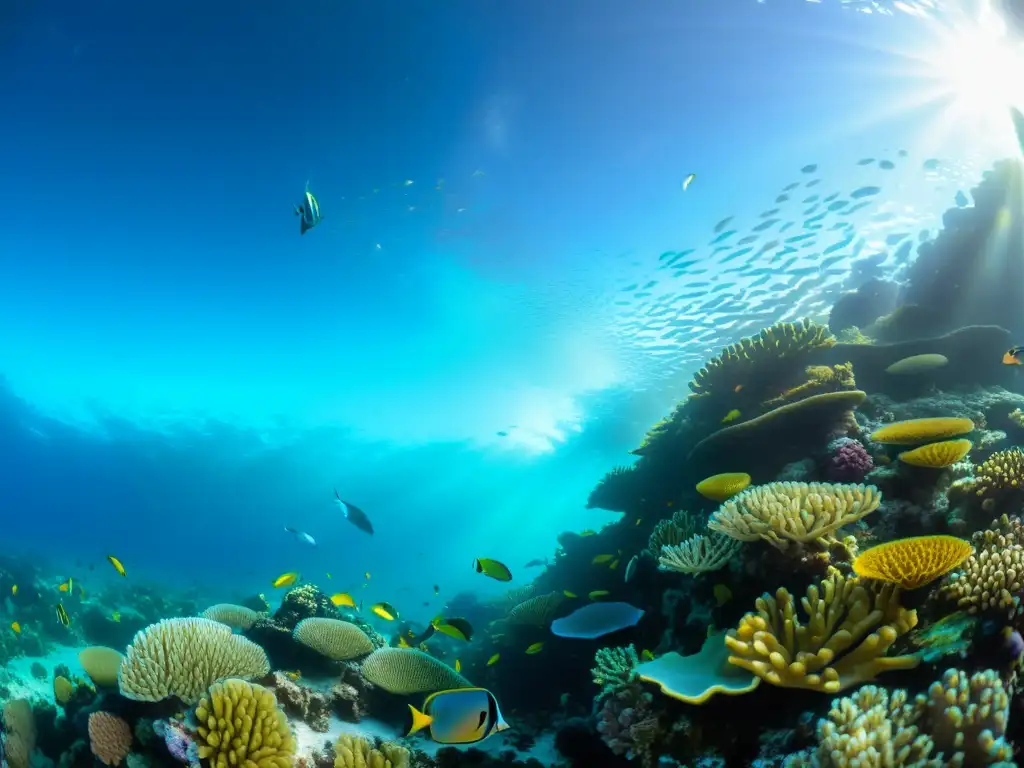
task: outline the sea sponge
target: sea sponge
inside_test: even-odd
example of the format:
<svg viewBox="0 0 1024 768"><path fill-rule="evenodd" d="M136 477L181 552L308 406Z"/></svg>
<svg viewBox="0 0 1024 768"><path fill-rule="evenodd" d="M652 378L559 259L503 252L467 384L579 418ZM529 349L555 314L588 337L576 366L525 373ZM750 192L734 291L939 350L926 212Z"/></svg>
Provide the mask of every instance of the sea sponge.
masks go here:
<svg viewBox="0 0 1024 768"><path fill-rule="evenodd" d="M471 687L471 683L450 667L431 655L415 649L395 647L385 647L375 650L362 662L361 671L365 679L390 693L397 694L408 694L434 692L442 690Z"/></svg>
<svg viewBox="0 0 1024 768"><path fill-rule="evenodd" d="M109 766L118 766L124 761L130 750L133 738L131 728L125 720L118 716L104 711L90 713L88 720L88 730L91 753L102 763Z"/></svg>
<svg viewBox="0 0 1024 768"><path fill-rule="evenodd" d="M197 726L196 743L200 759L206 760L210 768L223 768L242 765L248 768L292 768L296 747L296 743L284 711L279 707L273 692L261 686L237 679L230 679L211 685L208 693L201 697L195 711Z"/></svg>
<svg viewBox="0 0 1024 768"><path fill-rule="evenodd" d="M955 537L943 535L934 535L901 539L881 544L871 548L858 555L853 563L853 569L858 576L874 579L898 585L906 589L916 589L927 584L957 568L975 551L969 542Z"/></svg>
<svg viewBox="0 0 1024 768"><path fill-rule="evenodd" d="M898 637L910 631L917 623L916 611L903 609L899 604L897 587L885 585L876 591L869 590L855 577L847 578L834 568L830 568L830 575L819 587L811 585L801 603L808 618L806 626L796 616L796 601L786 589L780 587L774 598L766 594L756 600L757 614L746 613L735 630L727 632L725 642L731 652L729 663L740 666L776 686L805 688L832 693L870 680L886 670L915 668L921 661L916 655L885 657L885 653Z"/></svg>
<svg viewBox="0 0 1024 768"><path fill-rule="evenodd" d="M723 502L740 492L750 485L751 479L750 475L745 473L722 473L708 477L696 485L696 491L706 498L718 502Z"/></svg>
<svg viewBox="0 0 1024 768"><path fill-rule="evenodd" d="M872 441L886 444L911 445L946 439L970 432L976 428L972 419L949 417L933 417L906 420L889 424L875 431L871 436Z"/></svg>
<svg viewBox="0 0 1024 768"><path fill-rule="evenodd" d="M125 656L113 648L101 646L90 646L81 650L78 655L79 662L92 682L98 687L117 687L119 670Z"/></svg>
<svg viewBox="0 0 1024 768"><path fill-rule="evenodd" d="M545 627L549 625L565 599L564 594L557 592L552 592L529 598L514 606L506 616L506 620L509 624L527 626Z"/></svg>
<svg viewBox="0 0 1024 768"><path fill-rule="evenodd" d="M687 574L695 574L719 570L725 566L742 545L742 541L714 533L707 536L696 535L678 545L663 547L659 558L659 570Z"/></svg>
<svg viewBox="0 0 1024 768"><path fill-rule="evenodd" d="M956 463L964 458L973 447L973 443L966 439L958 439L927 444L899 454L898 458L905 463L920 467L935 468L944 468Z"/></svg>
<svg viewBox="0 0 1024 768"><path fill-rule="evenodd" d="M75 687L73 683L61 674L54 677L53 684L54 700L62 706L66 705L74 695Z"/></svg>
<svg viewBox="0 0 1024 768"><path fill-rule="evenodd" d="M987 670L970 675L961 670L949 669L944 673L943 678L929 686L928 701L930 728L936 749L951 757L949 765L980 766L1013 759L1013 748L1004 738L1008 722L1010 702L1010 694L995 671Z"/></svg>
<svg viewBox="0 0 1024 768"><path fill-rule="evenodd" d="M634 671L635 676L644 681L656 684L665 695L690 704L703 704L714 694L740 695L757 689L762 679L750 671L729 663L729 650L724 641L725 632L709 633L699 653L683 656L675 652L669 652L653 660L638 664Z"/></svg>
<svg viewBox="0 0 1024 768"><path fill-rule="evenodd" d="M3 742L3 756L8 768L30 768L31 762L31 755L36 745L36 733L35 722L31 704L26 699L12 699L3 704L2 717L5 732Z"/></svg>
<svg viewBox="0 0 1024 768"><path fill-rule="evenodd" d="M245 606L226 603L212 605L203 611L200 615L205 618L224 624L236 630L245 631L251 628L255 621L264 615Z"/></svg>
<svg viewBox="0 0 1024 768"><path fill-rule="evenodd" d="M409 750L399 744L384 742L376 749L365 739L359 736L351 734L342 734L335 745L335 768L408 768L410 764L411 754Z"/></svg>
<svg viewBox="0 0 1024 768"><path fill-rule="evenodd" d="M1016 614L1020 599L1018 595L1024 585L1024 547L1022 540L1020 520L1004 516L987 530L975 533L972 537L975 551L962 565L960 572L954 573L943 587L943 593L957 602L958 607L971 613L990 611L1005 612L1010 618Z"/></svg>
<svg viewBox="0 0 1024 768"><path fill-rule="evenodd" d="M721 506L709 519L708 528L742 541L766 540L778 549L786 551L790 542L827 544L838 529L856 521L877 509L881 501L881 495L876 487L867 485L817 483L778 482L747 489Z"/></svg>
<svg viewBox="0 0 1024 768"><path fill-rule="evenodd" d="M121 694L127 698L142 701L159 701L174 695L189 704L194 704L208 687L217 681L228 677L257 678L269 673L270 667L266 654L260 646L239 635L235 635L226 625L205 618L177 618L163 620L140 630L135 636L119 669L118 682Z"/></svg>
<svg viewBox="0 0 1024 768"><path fill-rule="evenodd" d="M874 462L872 457L860 441L845 436L830 443L829 449L832 453L828 463L828 478L833 481L859 483L873 468Z"/></svg>
<svg viewBox="0 0 1024 768"><path fill-rule="evenodd" d="M698 528L694 516L684 510L680 509L674 512L671 518L658 521L649 537L648 550L655 558L659 557L664 546L673 546L679 544L697 534Z"/></svg>
<svg viewBox="0 0 1024 768"><path fill-rule="evenodd" d="M351 622L328 618L314 618L302 619L296 626L293 632L293 638L298 642L335 661L343 661L366 655L373 651L374 647L368 636L357 626Z"/></svg>
<svg viewBox="0 0 1024 768"><path fill-rule="evenodd" d="M973 481L973 488L978 496L994 496L1007 491L1024 489L1024 451L1018 448L1014 448L993 453L989 458L976 468Z"/></svg>

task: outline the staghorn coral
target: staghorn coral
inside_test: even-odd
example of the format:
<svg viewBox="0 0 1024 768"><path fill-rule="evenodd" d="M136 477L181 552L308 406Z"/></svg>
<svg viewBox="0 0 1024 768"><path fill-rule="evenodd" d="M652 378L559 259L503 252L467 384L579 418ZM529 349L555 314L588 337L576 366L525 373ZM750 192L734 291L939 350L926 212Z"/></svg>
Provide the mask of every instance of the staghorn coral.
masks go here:
<svg viewBox="0 0 1024 768"><path fill-rule="evenodd" d="M269 674L270 667L266 654L261 647L239 635L234 635L226 625L204 618L165 619L147 627L136 634L119 669L118 682L121 694L127 698L142 701L159 701L174 695L189 704L195 703L209 686L218 680L230 677L255 678Z"/></svg>
<svg viewBox="0 0 1024 768"><path fill-rule="evenodd" d="M944 594L956 601L958 607L971 613L991 611L1006 612L1011 617L1017 613L1019 602L1019 593L1024 583L1024 535L1020 520L1003 515L999 520L994 521L989 529L975 533L971 538L975 551L963 564L960 572L953 574L943 589Z"/></svg>
<svg viewBox="0 0 1024 768"><path fill-rule="evenodd" d="M244 606L225 603L212 605L203 611L200 615L205 618L227 625L233 629L242 631L249 630L252 626L263 614Z"/></svg>
<svg viewBox="0 0 1024 768"><path fill-rule="evenodd" d="M1024 451L1016 447L1011 449L996 452L976 468L973 483L973 487L976 495L986 497L994 497L1012 491L1024 489Z"/></svg>
<svg viewBox="0 0 1024 768"><path fill-rule="evenodd" d="M118 766L124 761L130 750L133 738L131 728L125 720L118 716L104 711L90 713L88 720L88 730L90 749L93 755L105 765L112 766Z"/></svg>
<svg viewBox="0 0 1024 768"><path fill-rule="evenodd" d="M512 625L545 627L549 625L564 601L565 597L562 593L552 592L530 598L513 607L506 616L506 621Z"/></svg>
<svg viewBox="0 0 1024 768"><path fill-rule="evenodd" d="M969 542L952 536L936 535L902 539L881 544L864 551L853 562L854 572L861 577L870 578L898 585L905 589L912 590L930 583L960 566L975 550Z"/></svg>
<svg viewBox="0 0 1024 768"><path fill-rule="evenodd" d="M843 390L851 390L856 388L856 383L853 372L853 365L849 362L835 366L821 365L808 366L805 370L807 381L795 387L786 390L777 397L765 401L762 405L770 409L814 395Z"/></svg>
<svg viewBox="0 0 1024 768"><path fill-rule="evenodd" d="M36 744L36 730L34 717L31 705L26 699L14 699L7 701L4 705L1 713L5 734L3 741L3 756L7 768L30 768L31 762L31 756Z"/></svg>
<svg viewBox="0 0 1024 768"><path fill-rule="evenodd" d="M426 693L449 689L471 687L469 681L443 662L428 654L416 649L393 647L386 647L375 650L362 662L361 671L365 679L392 694L401 694Z"/></svg>
<svg viewBox="0 0 1024 768"><path fill-rule="evenodd" d="M595 655L595 666L591 671L593 682L602 688L600 695L613 695L633 682L636 677L635 668L640 662L634 646L631 644L625 647L598 649Z"/></svg>
<svg viewBox="0 0 1024 768"><path fill-rule="evenodd" d="M928 468L943 468L948 467L964 459L973 446L971 440L959 439L927 444L899 454L898 459L907 464Z"/></svg>
<svg viewBox="0 0 1024 768"><path fill-rule="evenodd" d="M335 756L334 764L335 768L409 768L411 756L409 750L396 743L382 743L378 748L374 748L367 740L359 736L351 734L342 734L338 739L335 745Z"/></svg>
<svg viewBox="0 0 1024 768"><path fill-rule="evenodd" d="M950 438L973 431L976 427L972 419L952 417L930 417L905 420L889 424L873 432L870 439L883 444L912 445Z"/></svg>
<svg viewBox="0 0 1024 768"><path fill-rule="evenodd" d="M756 600L757 613L746 613L735 630L727 632L725 642L731 652L729 662L755 674L773 685L805 688L833 693L870 680L886 670L915 668L921 659L915 656L885 657L885 653L898 637L910 631L917 623L916 611L903 609L899 604L897 588L886 584L876 591L869 590L855 577L847 578L831 567L829 577L818 586L810 586L802 603L808 623L802 624L796 614L796 601L786 589L780 587L774 598L766 594Z"/></svg>
<svg viewBox="0 0 1024 768"><path fill-rule="evenodd" d="M696 485L697 492L712 501L723 502L740 492L750 485L751 479L750 475L746 473L721 473L706 478Z"/></svg>
<svg viewBox="0 0 1024 768"><path fill-rule="evenodd" d="M843 436L829 444L830 455L827 470L830 481L861 483L864 478L873 468L874 464L871 456L860 441Z"/></svg>
<svg viewBox="0 0 1024 768"><path fill-rule="evenodd" d="M647 550L657 559L660 555L663 547L677 545L697 534L698 529L694 516L684 510L680 509L675 511L671 518L660 520L655 526L649 538Z"/></svg>
<svg viewBox="0 0 1024 768"><path fill-rule="evenodd" d="M296 641L335 661L343 661L366 655L375 650L369 638L361 629L351 622L335 619L314 617L301 620L293 631L293 636Z"/></svg>
<svg viewBox="0 0 1024 768"><path fill-rule="evenodd" d="M708 528L742 541L765 540L784 552L791 542L828 544L838 529L860 519L876 509L882 498L874 486L813 483L782 482L752 487L723 504L711 517Z"/></svg>
<svg viewBox="0 0 1024 768"><path fill-rule="evenodd" d="M296 744L285 714L279 707L273 694L262 686L238 679L229 679L210 686L208 693L200 699L196 709L198 755L213 768L242 765L252 768L292 768Z"/></svg>
<svg viewBox="0 0 1024 768"><path fill-rule="evenodd" d="M659 558L659 570L688 574L695 574L716 571L725 566L742 545L742 541L723 535L713 533L707 536L696 535L678 545L663 547Z"/></svg>

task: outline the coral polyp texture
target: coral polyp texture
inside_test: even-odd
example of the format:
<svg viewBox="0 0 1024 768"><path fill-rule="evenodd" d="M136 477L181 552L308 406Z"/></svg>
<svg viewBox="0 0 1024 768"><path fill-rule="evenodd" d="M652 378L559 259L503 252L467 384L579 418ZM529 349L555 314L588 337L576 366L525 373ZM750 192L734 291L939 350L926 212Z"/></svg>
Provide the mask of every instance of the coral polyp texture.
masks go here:
<svg viewBox="0 0 1024 768"><path fill-rule="evenodd" d="M4 703L0 717L4 726L3 757L7 768L30 768L32 753L36 745L36 726L31 704L26 699L13 699Z"/></svg>
<svg viewBox="0 0 1024 768"><path fill-rule="evenodd" d="M376 748L368 741L360 736L349 734L342 734L335 744L335 756L334 764L335 768L409 768L411 757L409 750L398 744L385 742Z"/></svg>
<svg viewBox="0 0 1024 768"><path fill-rule="evenodd" d="M1013 759L1013 750L1003 737L1008 723L1010 704L1010 694L995 671L987 670L970 675L961 670L948 669L940 680L932 684L928 691L928 703L930 728L936 747L950 757L949 765L980 766Z"/></svg>
<svg viewBox="0 0 1024 768"><path fill-rule="evenodd" d="M915 668L921 660L915 655L887 657L885 653L899 638L917 625L917 611L904 609L899 602L897 588L889 584L873 591L854 577L847 578L832 568L830 576L818 586L810 585L802 602L807 618L805 624L798 618L796 599L785 589L780 587L774 598L766 594L755 601L757 612L745 614L736 629L728 632L724 640L730 651L729 662L748 670L773 685L811 689L832 693L873 679L886 670Z"/></svg>
<svg viewBox="0 0 1024 768"><path fill-rule="evenodd" d="M125 720L111 713L101 711L90 714L88 721L88 732L91 752L99 761L108 766L119 766L125 759L130 751L133 738L131 728Z"/></svg>
<svg viewBox="0 0 1024 768"><path fill-rule="evenodd" d="M1024 489L1024 452L1017 448L995 452L975 470L973 485L975 492L978 496L992 497L1004 492Z"/></svg>
<svg viewBox="0 0 1024 768"><path fill-rule="evenodd" d="M201 616L226 625L234 629L243 631L249 630L252 626L263 614L244 606L225 603L212 605L203 611Z"/></svg>
<svg viewBox="0 0 1024 768"><path fill-rule="evenodd" d="M956 601L958 607L971 613L998 612L1012 616L1017 613L1020 600L1019 594L1024 584L1024 547L1020 520L1003 516L1000 520L994 521L991 528L972 535L972 541L975 551L963 564L959 572L953 574L943 589L947 596Z"/></svg>
<svg viewBox="0 0 1024 768"><path fill-rule="evenodd" d="M198 618L164 619L141 630L133 638L119 669L118 682L121 694L129 699L154 702L174 696L189 704L194 704L215 681L230 677L253 679L269 674L270 665L265 652L260 646L241 636L233 634L230 627L208 619Z"/></svg>
<svg viewBox="0 0 1024 768"><path fill-rule="evenodd" d="M781 550L786 550L791 543L828 543L839 528L857 521L877 509L881 501L881 495L876 487L869 485L854 485L819 483L777 482L748 489L722 505L712 516L708 524L709 529L742 541L764 540Z"/></svg>
<svg viewBox="0 0 1024 768"><path fill-rule="evenodd" d="M719 502L723 502L742 491L750 485L751 479L750 475L745 473L721 473L707 478L696 485L696 491L706 498Z"/></svg>
<svg viewBox="0 0 1024 768"><path fill-rule="evenodd" d="M376 650L362 662L361 671L365 679L390 693L407 695L417 693L427 693L450 689L471 687L470 682L446 664L433 656L417 649L389 647L384 647Z"/></svg>
<svg viewBox="0 0 1024 768"><path fill-rule="evenodd" d="M696 535L677 545L669 545L662 548L659 558L659 566L660 570L688 574L695 574L716 571L725 566L742 545L742 542L724 535L713 533L707 536Z"/></svg>
<svg viewBox="0 0 1024 768"><path fill-rule="evenodd" d="M357 626L351 622L328 618L311 617L301 620L293 631L293 636L296 641L332 660L342 661L364 656L372 652L374 648L370 638Z"/></svg>
<svg viewBox="0 0 1024 768"><path fill-rule="evenodd" d="M972 419L959 417L930 417L900 421L889 424L875 431L871 436L871 440L881 443L897 445L913 445L952 438L972 431L976 428Z"/></svg>
<svg viewBox="0 0 1024 768"><path fill-rule="evenodd" d="M906 589L916 589L932 582L960 566L975 551L971 543L951 536L937 535L908 538L889 542L871 548L858 555L852 564L856 575L898 585Z"/></svg>
<svg viewBox="0 0 1024 768"><path fill-rule="evenodd" d="M861 442L850 438L845 437L835 440L829 447L832 454L829 458L828 471L829 479L840 482L850 482L859 483L874 467L873 459Z"/></svg>
<svg viewBox="0 0 1024 768"><path fill-rule="evenodd" d="M207 694L200 699L196 709L198 756L212 768L243 766L247 768L291 768L294 764L296 743L284 711L280 709L274 694L262 686L236 679L229 679L211 686Z"/></svg>
<svg viewBox="0 0 1024 768"><path fill-rule="evenodd" d="M549 625L554 618L566 598L561 592L552 592L528 598L518 603L511 608L505 618L508 623L514 625L544 627Z"/></svg>
<svg viewBox="0 0 1024 768"><path fill-rule="evenodd" d="M969 452L973 446L971 440L957 439L927 444L899 454L899 460L907 464L928 468L944 468L952 465L962 460Z"/></svg>
<svg viewBox="0 0 1024 768"><path fill-rule="evenodd" d="M656 558L660 557L663 547L677 545L689 539L698 533L698 527L693 516L684 510L676 510L671 518L660 520L655 526L649 538L647 550Z"/></svg>

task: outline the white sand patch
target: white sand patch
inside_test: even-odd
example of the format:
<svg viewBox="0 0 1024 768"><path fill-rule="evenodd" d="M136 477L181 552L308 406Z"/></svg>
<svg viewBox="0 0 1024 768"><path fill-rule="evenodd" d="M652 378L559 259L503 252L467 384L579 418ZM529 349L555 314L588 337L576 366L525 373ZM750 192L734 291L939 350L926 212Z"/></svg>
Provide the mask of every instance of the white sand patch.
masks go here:
<svg viewBox="0 0 1024 768"><path fill-rule="evenodd" d="M72 675L87 679L88 678L78 659L79 648L70 646L57 646L49 654L40 657L26 656L13 659L3 669L12 676L5 684L10 690L10 698L27 698L33 700L43 699L53 702L53 671L55 667L62 664L68 667ZM47 675L44 679L39 679L32 675L31 667L37 662L46 669Z"/></svg>

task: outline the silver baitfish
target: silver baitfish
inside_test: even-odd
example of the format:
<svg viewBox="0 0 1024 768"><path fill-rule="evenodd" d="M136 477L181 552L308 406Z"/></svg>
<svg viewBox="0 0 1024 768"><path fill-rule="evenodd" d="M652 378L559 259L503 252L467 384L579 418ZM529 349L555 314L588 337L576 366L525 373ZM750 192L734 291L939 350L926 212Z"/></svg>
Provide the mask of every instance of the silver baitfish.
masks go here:
<svg viewBox="0 0 1024 768"><path fill-rule="evenodd" d="M299 542L312 547L318 546L313 536L307 533L287 526L283 529L294 536Z"/></svg>

